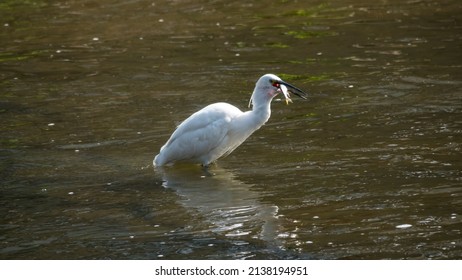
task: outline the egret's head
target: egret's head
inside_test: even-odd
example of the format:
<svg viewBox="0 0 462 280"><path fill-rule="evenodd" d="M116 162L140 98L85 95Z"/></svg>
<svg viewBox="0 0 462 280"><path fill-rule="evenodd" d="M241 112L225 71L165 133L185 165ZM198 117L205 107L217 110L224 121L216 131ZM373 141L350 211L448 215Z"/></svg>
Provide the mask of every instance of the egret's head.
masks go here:
<svg viewBox="0 0 462 280"><path fill-rule="evenodd" d="M289 92L294 94L304 99L306 99L307 94L300 89L288 83L283 81L277 76L273 74L266 74L261 77L257 82L254 92L249 103L249 108L251 103L257 102L270 101L277 95L282 92L285 98L286 103L291 102L290 96Z"/></svg>

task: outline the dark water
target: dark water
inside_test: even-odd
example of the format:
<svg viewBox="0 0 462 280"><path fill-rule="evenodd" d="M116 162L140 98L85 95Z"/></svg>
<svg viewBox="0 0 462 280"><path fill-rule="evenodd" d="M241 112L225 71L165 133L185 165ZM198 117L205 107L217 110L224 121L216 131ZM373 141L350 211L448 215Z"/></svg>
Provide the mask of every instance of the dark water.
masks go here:
<svg viewBox="0 0 462 280"><path fill-rule="evenodd" d="M457 0L377 1L259 1L255 3L220 1L4 1L0 2L0 124L1 128L0 155L1 197L0 258L7 259L349 259L460 259L462 255L462 90L462 4ZM265 73L274 73L311 93L308 101L297 99L288 106L275 99L271 120L228 157L206 171L196 166L181 165L154 172L151 161L179 121L211 102L226 101L245 109L256 80Z"/></svg>

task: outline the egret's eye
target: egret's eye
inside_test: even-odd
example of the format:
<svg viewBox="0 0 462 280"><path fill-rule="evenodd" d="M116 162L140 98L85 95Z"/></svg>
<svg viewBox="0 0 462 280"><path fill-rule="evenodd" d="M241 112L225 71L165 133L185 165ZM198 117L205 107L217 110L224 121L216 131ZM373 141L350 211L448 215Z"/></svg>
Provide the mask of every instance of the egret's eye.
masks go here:
<svg viewBox="0 0 462 280"><path fill-rule="evenodd" d="M273 86L277 88L281 87L280 86L280 85L277 81L273 80L270 80L270 82L272 85Z"/></svg>

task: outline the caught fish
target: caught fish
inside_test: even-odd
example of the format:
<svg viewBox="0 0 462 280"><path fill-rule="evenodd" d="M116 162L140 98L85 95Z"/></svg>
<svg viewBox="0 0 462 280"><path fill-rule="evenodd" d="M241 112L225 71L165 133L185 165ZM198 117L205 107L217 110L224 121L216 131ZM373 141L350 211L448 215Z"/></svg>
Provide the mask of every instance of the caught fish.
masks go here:
<svg viewBox="0 0 462 280"><path fill-rule="evenodd" d="M290 103L288 102L293 103L293 101L291 100L289 92L287 88L284 84L280 84L280 88L285 98L286 105L287 105Z"/></svg>

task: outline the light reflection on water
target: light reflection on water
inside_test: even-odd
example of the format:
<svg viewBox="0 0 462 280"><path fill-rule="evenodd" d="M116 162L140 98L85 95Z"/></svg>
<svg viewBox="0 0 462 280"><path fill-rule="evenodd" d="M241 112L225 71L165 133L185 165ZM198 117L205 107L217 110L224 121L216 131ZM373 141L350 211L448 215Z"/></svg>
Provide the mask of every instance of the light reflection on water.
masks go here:
<svg viewBox="0 0 462 280"><path fill-rule="evenodd" d="M162 173L163 187L174 190L181 198L181 202L186 208L190 208L194 211L198 211L211 223L209 230L229 236L234 236L249 235L254 238L259 238L266 241L274 241L277 234L278 207L274 205L261 205L258 193L252 190L250 185L245 184L235 179L233 174L227 171L217 167L210 170L204 170L200 171L196 166L187 168L166 168L159 172ZM248 222L252 225L249 231ZM258 231L252 232L254 227Z"/></svg>
<svg viewBox="0 0 462 280"><path fill-rule="evenodd" d="M155 3L140 0L87 4L76 1L31 4L27 1L11 10L0 10L2 42L6 42L0 58L1 193L0 204L3 211L0 257L4 259L80 259L127 258L131 259L246 258L276 259L295 258L413 258L461 258L461 108L460 3L456 1L389 2L335 1L328 3L277 3L265 1L253 4L190 1ZM271 121L228 157L206 171L196 166L178 166L154 171L149 163L178 123L195 111L212 102L226 101L245 109L256 79L266 72L285 75L285 79L311 93L308 101L297 100L288 106L279 100L273 101Z"/></svg>

